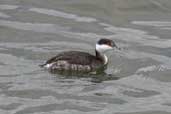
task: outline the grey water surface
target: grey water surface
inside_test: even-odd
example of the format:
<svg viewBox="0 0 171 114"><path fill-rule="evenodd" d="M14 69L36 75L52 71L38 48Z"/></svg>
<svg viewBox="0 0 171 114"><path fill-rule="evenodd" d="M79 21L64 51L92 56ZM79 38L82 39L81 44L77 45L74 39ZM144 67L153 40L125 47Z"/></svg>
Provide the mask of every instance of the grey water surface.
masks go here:
<svg viewBox="0 0 171 114"><path fill-rule="evenodd" d="M171 0L0 0L0 114L96 114L171 114ZM94 48L96 41L100 38L109 38L114 40L121 49L121 51L107 52L110 60L106 73L111 75L90 76L78 77L73 75L69 76L58 74L52 74L45 70L41 69L38 65L44 62L44 61L60 52L70 50L78 50L88 52L94 54Z"/></svg>

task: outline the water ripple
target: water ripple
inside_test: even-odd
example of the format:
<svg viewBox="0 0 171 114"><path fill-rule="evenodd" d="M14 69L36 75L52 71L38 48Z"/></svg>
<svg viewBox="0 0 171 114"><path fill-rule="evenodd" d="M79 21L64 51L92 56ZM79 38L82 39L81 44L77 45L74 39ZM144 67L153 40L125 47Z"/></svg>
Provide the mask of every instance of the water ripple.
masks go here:
<svg viewBox="0 0 171 114"><path fill-rule="evenodd" d="M18 8L20 6L14 5L2 4L0 4L0 10L13 10Z"/></svg>
<svg viewBox="0 0 171 114"><path fill-rule="evenodd" d="M53 114L68 114L72 113L77 114L89 114L96 113L100 114L127 113L143 113L150 112L154 113L167 111L171 112L170 104L171 94L171 84L169 79L171 66L171 59L169 56L161 54L161 49L164 50L171 47L171 39L163 39L158 36L151 35L145 30L121 27L114 26L95 18L91 17L81 16L77 14L66 12L54 9L32 6L36 4L28 5L23 1L20 5L14 5L0 4L0 10L4 11L0 13L1 20L0 18L1 33L3 33L0 39L2 41L0 44L0 96L0 113L25 114L33 113L40 114L52 113ZM45 58L64 50L73 49L88 51L93 49L93 44L100 38L110 38L116 41L118 45L122 48L122 56L117 57L112 53L107 53L111 55L110 70L112 72L119 72L114 75L120 77L124 77L117 80L110 80L99 83L90 82L90 78L71 78L49 73L39 68L35 58L43 62L43 57ZM157 29L169 28L171 24L169 21L133 21L130 23L135 26L139 25L148 27L151 26ZM156 79L159 77L168 80L167 83ZM93 29L100 29L104 34L102 35ZM39 19L47 19L48 22L44 23ZM86 32L82 31L85 26L88 27ZM37 37L33 36L36 34L40 39L34 42ZM160 3L154 2L154 4L162 7ZM152 52L146 51L151 48ZM19 17L23 17L21 22ZM53 38L48 38L53 34ZM37 19L36 22L31 19ZM63 23L62 19L66 19ZM24 39L21 43L20 39ZM52 17L53 22L50 22ZM163 75L163 72L168 74ZM2 18L8 18L6 20ZM89 30L92 26L94 27ZM73 30L74 26L76 29Z"/></svg>
<svg viewBox="0 0 171 114"><path fill-rule="evenodd" d="M148 26L161 27L170 27L171 26L171 22L169 21L165 22L167 21L133 21L132 24L134 24L144 26Z"/></svg>
<svg viewBox="0 0 171 114"><path fill-rule="evenodd" d="M52 16L61 17L67 19L72 19L78 22L90 22L88 23L98 21L94 18L86 17L81 17L74 14L62 12L60 11L50 9L36 8L31 8L28 10L34 12L48 15Z"/></svg>
<svg viewBox="0 0 171 114"><path fill-rule="evenodd" d="M10 16L2 12L0 12L0 17L5 18L10 18Z"/></svg>

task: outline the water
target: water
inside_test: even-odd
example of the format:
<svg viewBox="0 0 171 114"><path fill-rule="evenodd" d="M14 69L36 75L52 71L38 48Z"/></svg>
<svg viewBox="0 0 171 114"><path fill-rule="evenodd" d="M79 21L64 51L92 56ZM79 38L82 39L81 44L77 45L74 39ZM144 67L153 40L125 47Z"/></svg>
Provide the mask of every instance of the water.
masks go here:
<svg viewBox="0 0 171 114"><path fill-rule="evenodd" d="M170 1L156 0L144 1L146 0L137 1L131 0L127 1L119 0L68 0L9 0L1 0L0 3L0 113L5 114L92 114L96 113L103 114L171 114L171 43L170 34L171 26ZM122 52L110 52L106 54L110 57L110 62L106 72L112 75L108 76L104 75L89 77L68 76L64 75L50 73L41 69L38 65L44 61L62 51L71 50L79 50L94 53L94 43L100 38L109 38L114 40L118 46L122 48Z"/></svg>

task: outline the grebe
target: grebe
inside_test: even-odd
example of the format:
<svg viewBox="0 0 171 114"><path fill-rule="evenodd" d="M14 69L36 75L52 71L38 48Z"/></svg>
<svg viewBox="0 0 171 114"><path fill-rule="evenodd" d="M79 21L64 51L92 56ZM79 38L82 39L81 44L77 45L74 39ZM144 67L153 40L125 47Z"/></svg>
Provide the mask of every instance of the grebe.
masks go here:
<svg viewBox="0 0 171 114"><path fill-rule="evenodd" d="M108 61L108 59L106 55L104 53L109 50L114 50L112 49L117 48L116 44L112 40L108 39L101 39L96 43L95 52L95 56L85 52L75 51L69 51L60 53L57 55L46 61L45 64L41 65L40 66L45 68L51 71L57 70L58 71L78 71L89 72L93 72L107 65Z"/></svg>

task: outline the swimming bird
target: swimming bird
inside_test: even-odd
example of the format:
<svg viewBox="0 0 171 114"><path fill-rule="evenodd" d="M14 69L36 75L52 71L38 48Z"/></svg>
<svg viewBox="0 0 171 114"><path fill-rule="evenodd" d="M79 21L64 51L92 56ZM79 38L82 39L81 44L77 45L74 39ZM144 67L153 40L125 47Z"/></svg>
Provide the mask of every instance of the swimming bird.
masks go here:
<svg viewBox="0 0 171 114"><path fill-rule="evenodd" d="M53 57L48 60L42 65L40 65L40 66L45 68L51 71L74 71L89 72L93 72L106 67L108 63L108 57L104 53L110 50L115 50L113 49L118 48L114 41L109 39L105 39L103 38L98 41L95 46L95 55L92 55L86 52L76 51L68 51L60 53L57 55Z"/></svg>

